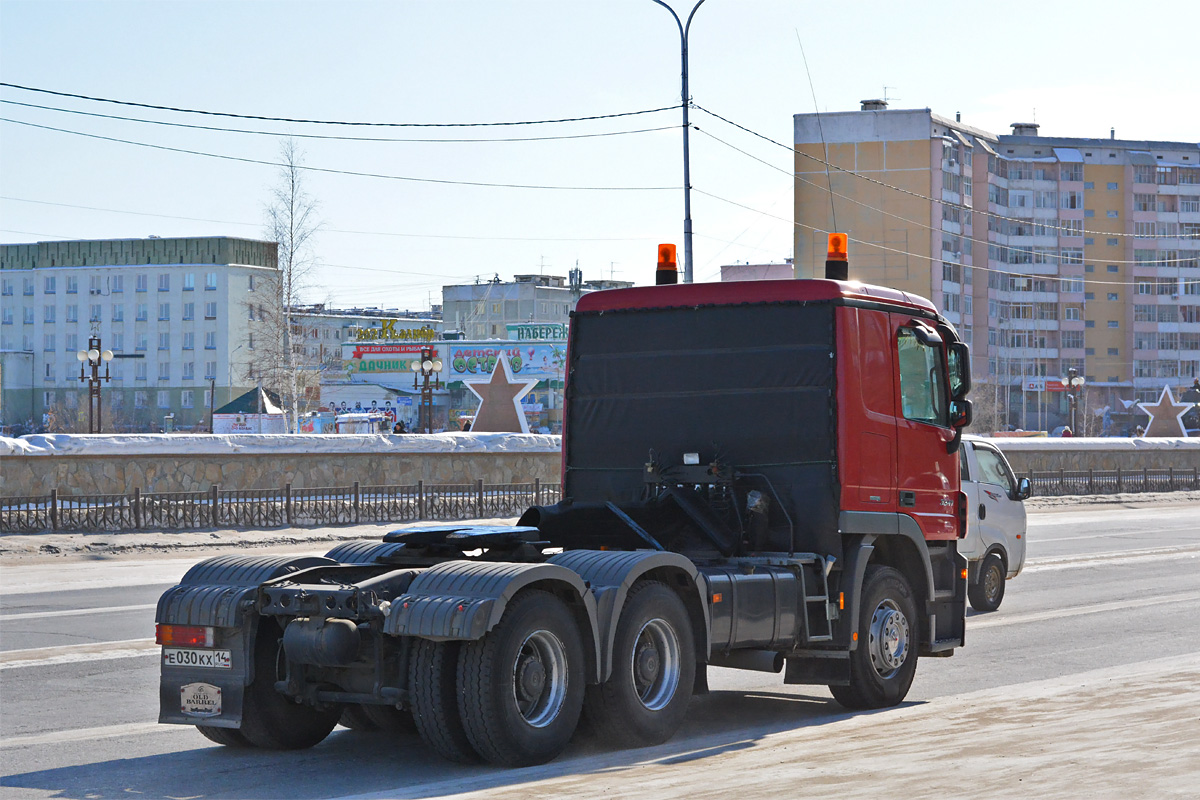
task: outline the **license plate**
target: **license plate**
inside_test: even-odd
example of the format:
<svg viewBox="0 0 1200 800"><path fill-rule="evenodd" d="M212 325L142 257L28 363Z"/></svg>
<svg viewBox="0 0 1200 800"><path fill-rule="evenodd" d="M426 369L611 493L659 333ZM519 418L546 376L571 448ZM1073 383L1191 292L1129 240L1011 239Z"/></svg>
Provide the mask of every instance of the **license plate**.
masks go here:
<svg viewBox="0 0 1200 800"><path fill-rule="evenodd" d="M222 693L221 688L210 684L200 682L188 684L181 687L181 712L193 716L210 717L220 715L222 708Z"/></svg>
<svg viewBox="0 0 1200 800"><path fill-rule="evenodd" d="M205 650L174 648L163 648L163 665L175 667L192 667L226 669L231 669L231 650Z"/></svg>

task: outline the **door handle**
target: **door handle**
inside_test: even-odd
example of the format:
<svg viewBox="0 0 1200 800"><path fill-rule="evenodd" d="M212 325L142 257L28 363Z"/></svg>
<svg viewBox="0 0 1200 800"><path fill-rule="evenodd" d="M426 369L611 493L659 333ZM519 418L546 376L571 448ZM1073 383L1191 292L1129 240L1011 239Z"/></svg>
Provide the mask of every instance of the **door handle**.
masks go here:
<svg viewBox="0 0 1200 800"><path fill-rule="evenodd" d="M915 507L915 503L916 499L915 495L915 491L900 491L899 494L900 507Z"/></svg>
<svg viewBox="0 0 1200 800"><path fill-rule="evenodd" d="M979 506L978 512L979 519L982 520L986 518L986 508L982 502Z"/></svg>

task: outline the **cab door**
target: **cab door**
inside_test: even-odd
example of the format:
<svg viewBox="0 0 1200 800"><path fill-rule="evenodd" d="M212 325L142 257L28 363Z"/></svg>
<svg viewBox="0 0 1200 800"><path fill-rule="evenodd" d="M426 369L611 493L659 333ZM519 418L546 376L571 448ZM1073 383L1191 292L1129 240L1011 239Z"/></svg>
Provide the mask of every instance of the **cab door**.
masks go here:
<svg viewBox="0 0 1200 800"><path fill-rule="evenodd" d="M977 468L976 483L978 492L973 513L979 516L979 528L985 548L997 543L1005 549L1008 559L1007 572L1009 578L1019 573L1025 560L1026 540L1026 512L1018 492L1018 484L1010 466L1000 451L991 445L977 441L972 443L975 464Z"/></svg>

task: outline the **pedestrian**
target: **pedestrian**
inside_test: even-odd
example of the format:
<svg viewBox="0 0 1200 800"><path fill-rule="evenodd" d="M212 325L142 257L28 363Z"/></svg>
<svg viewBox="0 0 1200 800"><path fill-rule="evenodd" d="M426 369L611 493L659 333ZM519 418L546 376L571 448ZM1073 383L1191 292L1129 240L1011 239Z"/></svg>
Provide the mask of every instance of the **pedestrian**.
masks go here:
<svg viewBox="0 0 1200 800"><path fill-rule="evenodd" d="M1143 437L1145 432L1143 426L1139 424L1136 426L1134 434L1135 437Z"/></svg>
<svg viewBox="0 0 1200 800"><path fill-rule="evenodd" d="M461 430L464 432L469 432L471 429L471 421L466 419L463 423Z"/></svg>
<svg viewBox="0 0 1200 800"><path fill-rule="evenodd" d="M407 432L406 426L404 420L400 420L395 423L392 432L395 434L406 434Z"/></svg>
<svg viewBox="0 0 1200 800"><path fill-rule="evenodd" d="M1069 426L1063 428L1063 432L1059 435L1064 438L1070 438L1074 436L1073 432Z"/></svg>

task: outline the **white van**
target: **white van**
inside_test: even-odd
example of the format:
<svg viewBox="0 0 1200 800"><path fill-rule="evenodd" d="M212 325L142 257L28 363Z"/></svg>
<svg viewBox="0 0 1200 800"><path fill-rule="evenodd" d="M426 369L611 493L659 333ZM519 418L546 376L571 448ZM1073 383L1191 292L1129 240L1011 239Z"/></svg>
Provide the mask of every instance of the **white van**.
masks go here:
<svg viewBox="0 0 1200 800"><path fill-rule="evenodd" d="M959 552L969 561L968 596L972 607L978 611L994 611L1000 606L1005 590L1005 581L1017 576L1023 567L1026 554L1026 513L1022 502L1030 496L1030 484L1027 478L1017 481L1009 464L998 448L987 439L964 434L960 454L961 489L967 496L969 512L966 537L959 542Z"/></svg>

